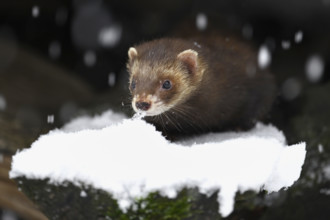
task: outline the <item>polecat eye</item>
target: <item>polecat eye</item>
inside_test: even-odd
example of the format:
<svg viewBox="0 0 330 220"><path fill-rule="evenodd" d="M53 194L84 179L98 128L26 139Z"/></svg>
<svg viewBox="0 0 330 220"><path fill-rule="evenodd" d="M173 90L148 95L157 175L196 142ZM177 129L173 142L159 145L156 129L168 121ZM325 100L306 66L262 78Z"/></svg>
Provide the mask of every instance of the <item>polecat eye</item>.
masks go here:
<svg viewBox="0 0 330 220"><path fill-rule="evenodd" d="M171 82L169 80L165 80L162 86L162 88L167 90L171 88L172 86Z"/></svg>
<svg viewBox="0 0 330 220"><path fill-rule="evenodd" d="M136 84L135 80L132 80L131 84L130 88L131 86L131 90L134 90L136 86Z"/></svg>

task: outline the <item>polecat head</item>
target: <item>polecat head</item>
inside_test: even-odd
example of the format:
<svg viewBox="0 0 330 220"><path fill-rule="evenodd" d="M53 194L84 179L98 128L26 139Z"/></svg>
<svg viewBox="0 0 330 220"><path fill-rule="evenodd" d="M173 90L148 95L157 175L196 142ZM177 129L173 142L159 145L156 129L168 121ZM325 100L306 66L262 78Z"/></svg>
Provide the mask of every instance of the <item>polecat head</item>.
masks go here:
<svg viewBox="0 0 330 220"><path fill-rule="evenodd" d="M183 102L189 98L192 93L196 88L202 77L204 71L200 64L198 57L198 53L194 50L190 49L186 49L176 52L177 48L168 48L156 41L143 44L135 48L131 47L128 52L129 60L127 65L130 75L129 87L132 95L132 106L135 112L144 113L148 116L153 116L161 114Z"/></svg>

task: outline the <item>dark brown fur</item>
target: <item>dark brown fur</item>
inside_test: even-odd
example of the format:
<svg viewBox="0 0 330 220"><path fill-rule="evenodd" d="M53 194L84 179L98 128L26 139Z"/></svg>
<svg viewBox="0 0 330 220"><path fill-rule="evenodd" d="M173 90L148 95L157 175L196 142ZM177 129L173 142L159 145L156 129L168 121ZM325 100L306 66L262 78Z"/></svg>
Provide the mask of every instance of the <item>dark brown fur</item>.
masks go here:
<svg viewBox="0 0 330 220"><path fill-rule="evenodd" d="M261 120L269 111L275 96L275 84L272 76L265 70L259 70L257 63L257 54L250 46L234 38L229 39L218 37L213 37L188 40L165 38L144 43L135 47L137 52L137 56L132 56L128 63L128 68L131 75L130 84L135 79L136 87L131 91L132 95L143 94L154 94L167 105L180 98L180 102L160 115L146 117L147 121L153 124L165 134L188 134L224 130L250 129L256 121ZM198 68L193 68L190 61L186 62L178 61L178 54L189 49L198 52ZM159 84L167 79L173 81L173 88L168 91L162 91ZM184 98L176 96L182 89L186 87ZM248 72L247 68L256 69L255 73ZM178 76L185 76L184 80Z"/></svg>

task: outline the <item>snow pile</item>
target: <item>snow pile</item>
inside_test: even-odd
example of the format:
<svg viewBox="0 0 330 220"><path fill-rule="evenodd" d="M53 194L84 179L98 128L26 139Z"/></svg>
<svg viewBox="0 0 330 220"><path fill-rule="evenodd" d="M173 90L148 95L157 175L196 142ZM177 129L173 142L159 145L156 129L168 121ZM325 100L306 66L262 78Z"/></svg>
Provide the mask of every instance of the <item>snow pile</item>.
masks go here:
<svg viewBox="0 0 330 220"><path fill-rule="evenodd" d="M123 119L123 116L109 111L94 118L82 117L65 126L63 130L54 130L42 136L32 144L31 148L19 152L14 156L10 173L11 178L22 176L34 179L50 178L51 183L60 183L67 180L77 184L81 181L112 193L124 210L131 204L133 198L138 198L158 189L162 194L172 197L176 196L176 191L184 186L198 186L201 192L209 194L220 188L218 197L220 204L220 212L224 217L233 211L235 191L243 191L251 189L257 191L262 188L270 191L276 191L282 188L291 186L299 177L305 157L305 142L287 147L282 133L273 126L260 124L250 131L237 133L232 132L208 134L174 143L168 142L154 127L140 119Z"/></svg>
<svg viewBox="0 0 330 220"><path fill-rule="evenodd" d="M124 114L114 113L114 112L110 110L104 112L99 116L94 117L86 116L82 116L75 119L69 123L65 125L64 126L61 130L65 132L73 132L82 130L93 129L101 129L117 123L121 122L126 118Z"/></svg>

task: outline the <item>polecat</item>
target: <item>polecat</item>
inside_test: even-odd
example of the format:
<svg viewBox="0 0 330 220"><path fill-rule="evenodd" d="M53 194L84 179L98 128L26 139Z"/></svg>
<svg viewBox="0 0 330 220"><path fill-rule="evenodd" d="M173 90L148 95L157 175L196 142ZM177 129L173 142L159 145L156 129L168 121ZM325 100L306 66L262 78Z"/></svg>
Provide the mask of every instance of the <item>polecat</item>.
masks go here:
<svg viewBox="0 0 330 220"><path fill-rule="evenodd" d="M259 70L257 63L257 56L250 46L234 38L229 39L218 37L206 39L187 40L172 38L166 38L150 41L129 49L128 53L129 59L127 65L130 75L129 86L132 97L132 108L139 113L145 113L147 121L153 124L166 135L201 133L210 131L246 129L250 128L268 112L273 102L275 95L275 84L272 76L265 70Z"/></svg>

